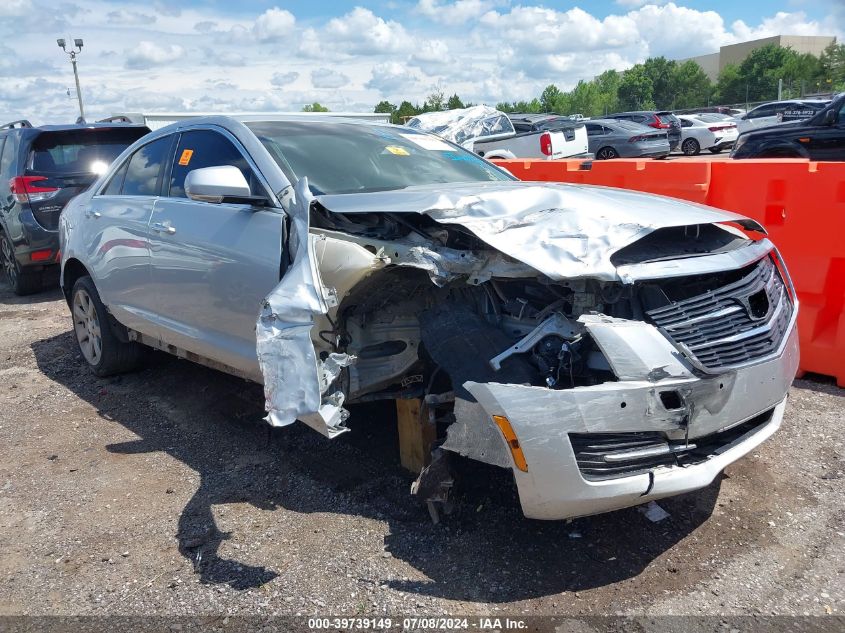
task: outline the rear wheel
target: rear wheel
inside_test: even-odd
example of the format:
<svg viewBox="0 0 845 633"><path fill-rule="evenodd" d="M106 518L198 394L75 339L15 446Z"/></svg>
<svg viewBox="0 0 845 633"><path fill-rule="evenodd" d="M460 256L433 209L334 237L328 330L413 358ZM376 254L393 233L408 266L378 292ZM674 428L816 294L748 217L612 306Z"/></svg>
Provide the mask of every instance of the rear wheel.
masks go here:
<svg viewBox="0 0 845 633"><path fill-rule="evenodd" d="M105 307L102 303L93 282L89 276L83 276L75 282L71 295L71 309L75 336L81 353L91 369L97 376L106 376L131 370L137 367L141 357L142 349L138 343L121 341L112 329L109 316Z"/></svg>
<svg viewBox="0 0 845 633"><path fill-rule="evenodd" d="M14 254L14 248L11 241L4 233L0 233L0 256L2 260L3 274L7 282L15 294L20 296L34 293L40 291L43 285L41 272L33 272L22 269Z"/></svg>
<svg viewBox="0 0 845 633"><path fill-rule="evenodd" d="M690 138L685 140L682 144L681 148L683 153L688 156L692 156L700 154L700 145L696 139Z"/></svg>
<svg viewBox="0 0 845 633"><path fill-rule="evenodd" d="M618 152L612 147L607 146L600 149L596 152L596 158L599 160L607 160L612 159L620 157L619 156Z"/></svg>
<svg viewBox="0 0 845 633"><path fill-rule="evenodd" d="M723 148L721 147L713 147L709 148L709 151L714 154L717 154L721 152Z"/></svg>

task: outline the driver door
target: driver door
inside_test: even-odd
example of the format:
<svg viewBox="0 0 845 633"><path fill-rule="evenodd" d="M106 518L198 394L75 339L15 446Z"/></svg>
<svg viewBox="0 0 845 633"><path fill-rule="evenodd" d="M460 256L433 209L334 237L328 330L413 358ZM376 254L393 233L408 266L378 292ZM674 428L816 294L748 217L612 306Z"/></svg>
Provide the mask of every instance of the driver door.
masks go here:
<svg viewBox="0 0 845 633"><path fill-rule="evenodd" d="M279 282L282 242L282 210L243 204L201 202L187 198L184 189L185 178L190 171L204 167L233 165L241 170L250 186L252 195L267 196L267 191L257 172L234 137L219 129L194 129L182 133L160 198L156 201L150 223L151 286L156 289L156 308L163 342L224 364L260 381L262 377L257 361L255 327L263 300Z"/></svg>

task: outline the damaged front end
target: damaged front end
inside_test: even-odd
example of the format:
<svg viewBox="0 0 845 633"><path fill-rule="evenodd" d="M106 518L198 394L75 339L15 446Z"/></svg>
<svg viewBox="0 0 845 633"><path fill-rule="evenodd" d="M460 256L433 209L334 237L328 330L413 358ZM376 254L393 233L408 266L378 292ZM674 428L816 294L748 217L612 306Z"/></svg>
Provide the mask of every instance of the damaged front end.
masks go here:
<svg viewBox="0 0 845 633"><path fill-rule="evenodd" d="M751 240L733 224L762 234L762 227L742 217L679 201L610 189L515 183L434 188L316 197L300 181L291 213L291 264L280 285L270 294L258 323L258 349L271 425L284 425L299 419L331 438L346 430L344 402L420 397L436 426L436 455L456 454L513 471L524 513L531 518L558 519L620 508L707 485L724 467L765 440L780 425L787 388L797 368L796 299L782 262L768 239ZM448 491L450 474L442 458L423 473L414 488L442 501Z"/></svg>

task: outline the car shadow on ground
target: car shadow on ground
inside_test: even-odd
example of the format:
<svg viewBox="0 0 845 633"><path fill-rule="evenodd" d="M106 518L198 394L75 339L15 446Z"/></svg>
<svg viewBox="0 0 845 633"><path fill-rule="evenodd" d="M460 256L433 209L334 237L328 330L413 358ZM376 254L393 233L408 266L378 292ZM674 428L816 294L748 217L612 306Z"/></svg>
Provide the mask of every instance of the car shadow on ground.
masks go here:
<svg viewBox="0 0 845 633"><path fill-rule="evenodd" d="M101 417L134 432L140 439L105 447L112 453L128 455L164 451L199 474L201 484L182 511L176 536L180 553L191 561L204 583L226 583L239 590L262 585L278 575L271 560L263 567L250 566L219 556L218 549L227 536L215 524L212 507L242 501L267 510L282 508L300 513L324 512L363 516L388 523L385 552L413 566L428 578L426 582L390 580L381 581L394 589L455 600L502 602L588 589L620 582L640 574L651 562L687 536L711 516L719 490L719 481L699 492L660 502L672 517L654 524L635 508L567 522L543 522L524 519L513 494L508 472L500 470L456 489L456 510L439 525L433 525L424 507L408 494L411 476L398 466L398 441L390 403L361 406L352 413L351 431L330 442L302 424L271 430L262 421L263 393L257 385L159 353L138 373L104 379L94 377L85 366L70 332L33 343L32 347L42 373L96 407Z"/></svg>

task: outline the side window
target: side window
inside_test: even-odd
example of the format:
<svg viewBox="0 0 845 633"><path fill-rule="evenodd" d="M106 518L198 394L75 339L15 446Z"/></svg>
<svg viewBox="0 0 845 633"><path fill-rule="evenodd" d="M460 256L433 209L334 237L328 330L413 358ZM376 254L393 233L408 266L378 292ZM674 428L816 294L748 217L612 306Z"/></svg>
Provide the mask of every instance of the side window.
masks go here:
<svg viewBox="0 0 845 633"><path fill-rule="evenodd" d="M119 195L123 185L129 162L127 159L123 164L113 175L107 185L102 190L100 195Z"/></svg>
<svg viewBox="0 0 845 633"><path fill-rule="evenodd" d="M15 154L15 144L10 135L8 135L1 139L3 148L0 158L0 177L5 184L10 179L16 174L10 174Z"/></svg>
<svg viewBox="0 0 845 633"><path fill-rule="evenodd" d="M748 116L749 119L754 119L764 117L772 116L775 114L776 106L772 105L768 105L759 107L751 111Z"/></svg>
<svg viewBox="0 0 845 633"><path fill-rule="evenodd" d="M681 125L684 128L688 128L693 126L693 124L691 120L685 119L680 119Z"/></svg>
<svg viewBox="0 0 845 633"><path fill-rule="evenodd" d="M220 133L210 130L196 130L183 133L176 151L169 183L169 197L187 197L184 188L185 178L189 172L200 168L229 165L234 166L241 170L249 185L253 195L262 195L262 188L257 178L244 157L232 142Z"/></svg>
<svg viewBox="0 0 845 633"><path fill-rule="evenodd" d="M596 136L604 134L604 129L601 125L595 124L587 124L586 127L588 136Z"/></svg>
<svg viewBox="0 0 845 633"><path fill-rule="evenodd" d="M122 195L149 196L157 196L159 192L160 176L173 140L171 136L166 136L145 145L136 151L129 159L121 191Z"/></svg>

